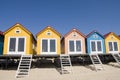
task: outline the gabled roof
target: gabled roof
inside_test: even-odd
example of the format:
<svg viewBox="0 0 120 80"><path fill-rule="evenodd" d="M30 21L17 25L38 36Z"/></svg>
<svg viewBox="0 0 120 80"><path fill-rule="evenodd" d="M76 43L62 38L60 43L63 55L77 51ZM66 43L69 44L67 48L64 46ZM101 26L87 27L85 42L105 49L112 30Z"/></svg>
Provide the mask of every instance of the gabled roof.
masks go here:
<svg viewBox="0 0 120 80"><path fill-rule="evenodd" d="M120 39L120 37L113 32L110 32L104 35L105 38L112 34L119 39Z"/></svg>
<svg viewBox="0 0 120 80"><path fill-rule="evenodd" d="M36 37L40 34L46 30L50 29L50 30L54 32L59 36L61 37L61 34L54 29L50 26L45 27L43 30L42 30L36 34Z"/></svg>
<svg viewBox="0 0 120 80"><path fill-rule="evenodd" d="M64 35L64 39L66 37L73 32L76 32L85 38L86 38L86 36L78 30L74 28L66 34Z"/></svg>
<svg viewBox="0 0 120 80"><path fill-rule="evenodd" d="M1 31L0 30L0 35L4 36L3 35L3 32Z"/></svg>
<svg viewBox="0 0 120 80"><path fill-rule="evenodd" d="M8 32L16 27L20 27L21 28L29 34L33 34L31 32L22 25L20 23L16 23L16 24L12 26L4 32L4 34L8 33Z"/></svg>
<svg viewBox="0 0 120 80"><path fill-rule="evenodd" d="M96 33L102 37L103 39L104 37L102 34L95 30L93 30L93 31L89 33L86 37L88 38L89 37L95 33Z"/></svg>
<svg viewBox="0 0 120 80"><path fill-rule="evenodd" d="M22 25L20 23L16 23L16 24L12 26L8 29L6 31L5 30L3 34L5 35L7 33L11 30L15 28L16 27L20 27L21 28L30 35L32 36L35 41L36 41L32 33Z"/></svg>

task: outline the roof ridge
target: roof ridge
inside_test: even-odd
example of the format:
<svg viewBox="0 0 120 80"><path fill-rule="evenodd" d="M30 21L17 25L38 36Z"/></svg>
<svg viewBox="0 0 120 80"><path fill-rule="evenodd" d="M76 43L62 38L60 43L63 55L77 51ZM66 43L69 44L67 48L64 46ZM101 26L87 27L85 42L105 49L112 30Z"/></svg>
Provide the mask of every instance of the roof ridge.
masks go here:
<svg viewBox="0 0 120 80"><path fill-rule="evenodd" d="M97 33L104 38L104 36L96 30L94 30L92 31L85 36L88 37L92 34L96 32Z"/></svg>
<svg viewBox="0 0 120 80"><path fill-rule="evenodd" d="M74 28L72 29L63 36L65 37L71 33L71 32L75 31L81 35L86 38L86 37L82 32L81 33L78 29Z"/></svg>
<svg viewBox="0 0 120 80"><path fill-rule="evenodd" d="M61 38L62 35L60 33L51 26L46 26L46 27L39 31L36 35L36 36L46 29L48 29L48 28L54 31L59 35L60 35Z"/></svg>

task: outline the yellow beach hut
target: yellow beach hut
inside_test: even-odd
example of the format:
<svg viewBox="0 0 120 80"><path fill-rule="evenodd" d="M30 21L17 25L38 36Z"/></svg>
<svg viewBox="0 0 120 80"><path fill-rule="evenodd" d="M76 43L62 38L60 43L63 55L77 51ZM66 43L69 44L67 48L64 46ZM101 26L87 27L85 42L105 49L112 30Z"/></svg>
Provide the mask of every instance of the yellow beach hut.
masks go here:
<svg viewBox="0 0 120 80"><path fill-rule="evenodd" d="M50 26L47 26L47 27L43 29L43 30L36 34L37 40L37 48L36 52L37 50L37 55L44 56L58 56L61 52L61 48L60 50L61 47L60 46L61 34L54 29Z"/></svg>
<svg viewBox="0 0 120 80"><path fill-rule="evenodd" d="M120 51L120 39L118 35L117 36L114 32L110 32L104 36L105 38L105 43L106 49L106 53L119 53Z"/></svg>
<svg viewBox="0 0 120 80"><path fill-rule="evenodd" d="M29 54L34 54L35 53L35 49L36 41L32 33L20 24L18 23L17 23L11 27L4 32L4 44L3 55L14 55Z"/></svg>

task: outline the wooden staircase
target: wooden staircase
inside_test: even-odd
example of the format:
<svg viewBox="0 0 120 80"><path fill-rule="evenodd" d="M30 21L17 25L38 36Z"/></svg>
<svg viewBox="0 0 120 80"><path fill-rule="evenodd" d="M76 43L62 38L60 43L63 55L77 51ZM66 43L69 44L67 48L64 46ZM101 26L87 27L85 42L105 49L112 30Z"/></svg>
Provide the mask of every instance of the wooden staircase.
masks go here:
<svg viewBox="0 0 120 80"><path fill-rule="evenodd" d="M31 66L32 59L32 55L21 55L21 58L16 72L16 78L21 78L29 75L29 73Z"/></svg>
<svg viewBox="0 0 120 80"><path fill-rule="evenodd" d="M91 54L89 55L92 62L96 71L101 70L103 70L104 69L101 61L98 55L96 54Z"/></svg>
<svg viewBox="0 0 120 80"><path fill-rule="evenodd" d="M120 65L120 54L118 53L111 53L116 62Z"/></svg>
<svg viewBox="0 0 120 80"><path fill-rule="evenodd" d="M69 54L61 54L60 56L61 68L61 72L62 74L71 73L72 71L72 67L71 60Z"/></svg>

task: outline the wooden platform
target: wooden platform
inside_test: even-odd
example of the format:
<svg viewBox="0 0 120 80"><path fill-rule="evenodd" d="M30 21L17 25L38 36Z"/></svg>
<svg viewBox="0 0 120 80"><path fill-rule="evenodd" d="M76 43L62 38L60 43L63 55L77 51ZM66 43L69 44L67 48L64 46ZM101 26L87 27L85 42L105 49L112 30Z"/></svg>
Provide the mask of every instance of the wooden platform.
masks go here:
<svg viewBox="0 0 120 80"><path fill-rule="evenodd" d="M6 69L9 65L10 64L14 63L14 61L15 61L19 62L21 55L0 55L0 68L3 64ZM71 59L71 62L74 62L72 63L77 62L83 65L90 64L92 63L90 59L90 56L87 54L82 54L78 55L70 55ZM60 55L48 56L34 55L33 55L32 59L37 60L41 60L42 59L47 60L47 59L51 60L56 64L57 63L58 64L60 60ZM113 61L115 61L112 55L110 54L98 54L98 56L99 56L101 61L102 61L103 64L106 63Z"/></svg>
<svg viewBox="0 0 120 80"><path fill-rule="evenodd" d="M0 59L19 59L21 56L22 55L0 55ZM43 56L39 55L33 55L33 57L34 59L39 58L43 58L41 57L48 58L57 58L61 56L59 55L49 55L51 56L47 55L41 55ZM70 55L70 57L84 57L82 58L87 57L90 55L88 54L80 54L78 55ZM110 54L98 54L99 56L106 57L113 56Z"/></svg>

